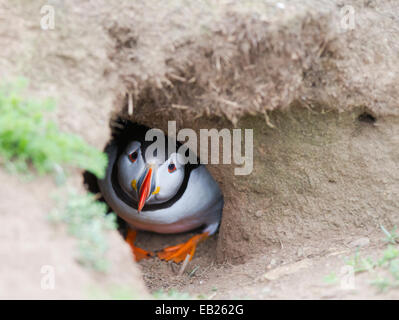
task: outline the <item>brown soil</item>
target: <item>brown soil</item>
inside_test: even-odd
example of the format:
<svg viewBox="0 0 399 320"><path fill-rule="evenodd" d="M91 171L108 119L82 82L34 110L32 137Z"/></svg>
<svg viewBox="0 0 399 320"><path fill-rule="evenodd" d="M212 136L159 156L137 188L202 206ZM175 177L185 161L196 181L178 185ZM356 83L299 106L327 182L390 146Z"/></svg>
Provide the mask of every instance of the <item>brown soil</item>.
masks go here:
<svg viewBox="0 0 399 320"><path fill-rule="evenodd" d="M399 299L398 290L393 289L383 292L371 284L380 275L386 276L385 272L380 270L375 273L364 272L355 275L354 288L348 288L341 284L345 279L345 268L347 260L360 253L362 257L380 258L386 245L379 234L361 238L352 236L325 241L321 246L319 242L307 242L305 246L301 244L296 247L284 246L278 249L272 249L262 254L254 255L243 264L235 265L228 263L216 263L215 257L212 253L216 246L215 239L201 245L194 258L188 265L183 275L178 275L181 267L156 260L146 260L139 263L144 276L144 280L149 289L156 292L161 290L166 293L172 290L188 293L194 298L207 299L342 299ZM151 241L147 234L143 234L139 242L155 249L161 248L165 243L172 244L184 237L162 238L162 244L151 235ZM359 249L351 245L360 239L369 239L369 244ZM330 283L324 279L332 273L336 274L337 281Z"/></svg>
<svg viewBox="0 0 399 320"><path fill-rule="evenodd" d="M76 240L67 235L66 229L60 226L56 227L49 222L48 215L54 206L49 196L55 189L54 183L48 178L36 179L30 182L0 170L0 181L1 207L0 214L2 229L0 233L1 244L0 251L0 269L1 273L0 284L0 299L88 299L93 294L100 296L116 287L130 287L137 298L146 296L146 291L139 277L139 273L132 260L130 251L116 233L109 233L108 238L109 244L113 249L107 255L112 267L108 274L90 271L79 265L75 259L78 253ZM45 266L51 266L54 273L54 289L48 289L41 285L46 275L50 275Z"/></svg>
<svg viewBox="0 0 399 320"><path fill-rule="evenodd" d="M145 281L151 289L174 288L216 298L342 298L399 297L397 292L380 295L368 283L376 275L360 275L354 291L341 290L339 286L327 286L322 278L334 271L338 274L345 265L345 258L354 257L357 248L350 245L354 240L366 238L371 242L365 245L362 255L381 254L383 246L381 225L391 228L399 223L397 200L399 190L398 151L392 149L399 135L398 118L378 118L375 123L368 121L363 110L342 113L294 108L288 112L273 112L269 117L275 128L266 127L262 120L252 117L245 118L238 125L243 128L254 128L256 147L253 172L249 177L233 176L231 166L216 166L210 168L221 185L226 201L222 225L218 236L202 245L195 258L188 266L185 276L177 276L179 267L154 260L141 263ZM183 241L190 235L164 237L159 235L145 234L140 241L144 247L154 250ZM304 267L294 273L269 282L263 277L266 272L279 267L286 268L306 260ZM216 125L209 119L197 125L201 127ZM190 276L190 271L197 269L194 276Z"/></svg>
<svg viewBox="0 0 399 320"><path fill-rule="evenodd" d="M140 262L144 282L150 290L173 288L212 298L398 298L398 291L393 290L380 295L367 283L371 276L367 273L356 276L356 290L347 291L324 283L322 277L343 267L343 258L354 254L353 241L367 237L370 243L361 248L365 255L378 255L382 252L380 223L389 229L398 224L399 170L399 110L398 105L399 79L399 23L395 15L398 10L396 1L266 1L262 4L251 1L198 1L189 4L178 0L164 2L154 1L83 2L75 0L66 2L52 1L56 14L56 28L46 31L39 28L41 1L0 1L0 38L2 45L0 68L4 80L23 75L31 81L28 93L36 97L53 95L59 107L56 120L64 130L77 133L98 148L103 148L109 138L109 120L116 115L167 131L167 120L176 120L179 128L254 128L254 172L246 177L233 176L233 166L208 166L221 186L226 200L222 224L218 235L200 245L195 257L182 276L176 275L179 267L155 259ZM0 297L87 298L87 287L121 285L136 289L138 297L147 297L147 291L126 246L117 233L110 233L112 269L108 276L99 275L81 267L75 260L74 241L62 228L56 229L47 222L46 215L53 205L48 197L55 185L47 177L27 183L0 170L1 186L1 221L6 228L1 228ZM149 249L158 249L187 239L190 234L165 236L142 233L138 243ZM43 264L57 266L57 290L49 292L40 289L40 268ZM342 30L340 9L348 3L355 8L356 25L354 30ZM72 184L82 190L82 172L71 172ZM128 114L127 93L133 96L133 114ZM274 280L266 280L264 273L274 271Z"/></svg>

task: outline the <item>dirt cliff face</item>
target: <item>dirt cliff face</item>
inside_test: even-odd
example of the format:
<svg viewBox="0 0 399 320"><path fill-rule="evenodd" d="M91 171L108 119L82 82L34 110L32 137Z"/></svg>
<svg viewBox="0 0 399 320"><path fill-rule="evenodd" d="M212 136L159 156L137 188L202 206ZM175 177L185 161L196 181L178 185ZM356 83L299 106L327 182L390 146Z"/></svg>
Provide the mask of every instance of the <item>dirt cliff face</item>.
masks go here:
<svg viewBox="0 0 399 320"><path fill-rule="evenodd" d="M398 225L397 202L399 191L398 150L392 148L397 142L399 132L398 119L388 117L369 121L361 109L347 112L312 110L300 108L292 108L286 112L273 112L269 118L274 128L267 127L262 120L254 117L247 117L240 122L240 126L254 129L254 169L251 175L243 177L229 175L222 170L221 177L232 177L223 179L226 202L224 217L226 222L222 225L218 247L219 257L243 262L249 253L269 251L273 248L279 248L284 245L299 247L307 243L328 242L337 237L344 237L351 234L367 235L380 232L380 225Z"/></svg>
<svg viewBox="0 0 399 320"><path fill-rule="evenodd" d="M0 14L6 18L0 22L0 35L3 49L0 55L2 79L25 75L30 81L30 94L37 96L54 96L59 107L56 121L67 131L77 133L101 150L110 138L109 124L113 117L120 116L167 131L167 120L176 120L178 128L248 128L254 131L254 170L250 176L234 176L233 165L209 165L210 170L221 186L226 200L223 219L218 238L204 244L198 255L205 265L212 262L245 263L250 257L282 249L315 246L325 248L349 236L374 235L380 223L388 227L398 224L399 160L398 98L399 86L399 23L396 18L397 4L393 1L289 1L271 1L256 4L251 1L209 3L203 0L183 5L181 1L135 1L84 3L79 1L51 2L56 14L54 30L42 30L40 26L41 2L0 4ZM143 262L145 279L152 289L151 279L164 278L171 271L157 262ZM343 19L346 4L354 10L355 27L350 29ZM113 251L116 261L124 261L127 250L115 234L115 247L125 252ZM42 198L30 199L32 208L43 215ZM165 246L164 242L144 234L149 247ZM77 188L82 188L81 172L73 172L73 181ZM53 232L43 217L37 231ZM66 261L73 261L74 255L72 248L63 251ZM2 199L6 211L13 211L13 202ZM26 272L25 284L32 270L21 268L20 274ZM130 272L126 269L114 269L113 275ZM15 242L15 234L8 234L6 242ZM131 280L141 289L142 281L137 277ZM26 229L21 210L20 227ZM166 238L171 245L180 238ZM45 181L43 190L52 189ZM19 181L11 187L19 190ZM14 192L23 200L25 194ZM128 95L133 103L128 107Z"/></svg>

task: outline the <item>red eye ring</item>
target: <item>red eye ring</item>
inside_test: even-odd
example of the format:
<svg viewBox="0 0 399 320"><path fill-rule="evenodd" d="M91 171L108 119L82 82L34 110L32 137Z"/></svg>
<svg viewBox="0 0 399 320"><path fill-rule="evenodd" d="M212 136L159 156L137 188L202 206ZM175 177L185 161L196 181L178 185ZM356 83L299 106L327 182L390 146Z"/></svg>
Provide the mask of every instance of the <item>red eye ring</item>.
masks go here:
<svg viewBox="0 0 399 320"><path fill-rule="evenodd" d="M133 163L137 160L138 156L138 155L137 151L134 152L128 155L130 161Z"/></svg>
<svg viewBox="0 0 399 320"><path fill-rule="evenodd" d="M176 169L176 167L174 163L170 163L168 166L168 172L171 173L175 171Z"/></svg>

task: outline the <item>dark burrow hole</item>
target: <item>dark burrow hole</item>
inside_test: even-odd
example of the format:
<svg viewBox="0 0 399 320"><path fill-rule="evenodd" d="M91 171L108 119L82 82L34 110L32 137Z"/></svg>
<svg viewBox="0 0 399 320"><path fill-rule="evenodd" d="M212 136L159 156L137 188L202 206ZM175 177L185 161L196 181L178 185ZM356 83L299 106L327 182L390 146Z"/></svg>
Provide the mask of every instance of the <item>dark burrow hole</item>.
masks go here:
<svg viewBox="0 0 399 320"><path fill-rule="evenodd" d="M108 204L103 196L99 187L97 177L93 174L87 171L83 172L83 181L85 189L96 196L97 200L106 204L108 209L107 212L109 213L113 212L112 208ZM121 134L121 133L125 132L126 126L123 124L126 122L123 118L119 117L114 121L110 121L111 137L104 148L104 152L106 147L112 140L116 140L123 144L127 144L127 135ZM118 230L121 236L125 239L127 235L128 227L128 223L116 214ZM141 130L148 130L149 127L138 124L139 123L129 122ZM120 141L124 139L126 141Z"/></svg>
<svg viewBox="0 0 399 320"><path fill-rule="evenodd" d="M103 196L99 187L97 177L93 174L87 171L83 172L83 180L84 186L86 190L95 195L98 201L105 203L107 206L107 213L113 212L112 208L108 204ZM126 135L119 134L127 128L122 124L126 121L119 117L114 121L110 121L111 136L105 147L103 151L105 151L106 146L113 140L119 140L126 139ZM128 223L116 214L118 230L121 236L125 239L127 235L128 227ZM131 122L135 126L137 125L140 129L145 130L149 129L149 127L141 125L137 123ZM121 143L126 144L128 141L121 141Z"/></svg>
<svg viewBox="0 0 399 320"><path fill-rule="evenodd" d="M102 196L98 185L97 178L95 175L87 171L86 170L83 174L83 180L84 186L86 190L93 194L97 196L98 201L102 202L106 204L108 209L108 213L112 212L112 210L106 202L103 196ZM122 219L118 216L117 217L117 222L118 230L122 237L124 238L126 237L128 228L127 227L127 223Z"/></svg>
<svg viewBox="0 0 399 320"><path fill-rule="evenodd" d="M358 117L358 121L361 122L369 124L373 124L377 121L376 117L371 114L367 112L362 112Z"/></svg>

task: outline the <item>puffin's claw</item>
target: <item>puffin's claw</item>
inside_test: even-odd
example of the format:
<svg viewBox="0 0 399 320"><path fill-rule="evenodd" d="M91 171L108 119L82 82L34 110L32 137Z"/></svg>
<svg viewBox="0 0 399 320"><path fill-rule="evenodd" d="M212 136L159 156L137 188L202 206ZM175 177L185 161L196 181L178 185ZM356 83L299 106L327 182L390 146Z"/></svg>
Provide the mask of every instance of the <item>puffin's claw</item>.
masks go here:
<svg viewBox="0 0 399 320"><path fill-rule="evenodd" d="M179 263L186 259L187 255L190 255L189 261L191 261L193 257L198 243L204 241L210 234L206 232L195 236L190 239L185 243L182 243L174 246L168 247L157 253L157 256L162 260L170 261L171 260L175 262L175 263Z"/></svg>
<svg viewBox="0 0 399 320"><path fill-rule="evenodd" d="M130 246L134 255L136 261L140 261L140 260L149 258L154 256L154 253L135 246L134 243L136 238L137 232L133 230L128 230L128 233L126 239L125 238L126 241Z"/></svg>

